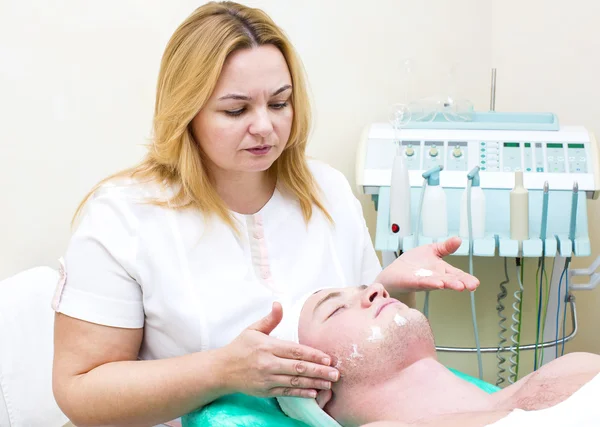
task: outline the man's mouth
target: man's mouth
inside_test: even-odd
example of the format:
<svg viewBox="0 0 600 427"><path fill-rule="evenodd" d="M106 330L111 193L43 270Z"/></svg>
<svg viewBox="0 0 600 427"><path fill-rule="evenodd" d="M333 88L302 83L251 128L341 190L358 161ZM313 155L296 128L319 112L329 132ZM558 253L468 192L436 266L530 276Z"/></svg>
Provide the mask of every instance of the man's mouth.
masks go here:
<svg viewBox="0 0 600 427"><path fill-rule="evenodd" d="M400 301L393 299L390 300L379 306L376 312L375 317L378 317L381 311L386 307L390 305L398 303Z"/></svg>

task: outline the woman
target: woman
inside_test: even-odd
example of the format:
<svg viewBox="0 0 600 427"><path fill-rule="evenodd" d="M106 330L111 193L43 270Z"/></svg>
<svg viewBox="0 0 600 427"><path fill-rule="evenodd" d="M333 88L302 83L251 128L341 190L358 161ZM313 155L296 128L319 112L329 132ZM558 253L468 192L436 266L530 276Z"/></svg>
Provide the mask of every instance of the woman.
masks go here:
<svg viewBox="0 0 600 427"><path fill-rule="evenodd" d="M326 287L339 287L379 281L394 292L436 288L475 289L479 281L440 260L458 248L459 238L408 252L382 272L375 255L360 208L345 178L331 167L305 159L305 151L310 124L309 104L300 62L284 34L262 11L227 2L200 6L174 33L164 53L159 76L154 119L154 139L142 164L104 180L81 205L81 221L64 256L63 273L54 298L55 326L54 394L60 407L76 425L152 425L172 419L235 391L258 396L317 396L321 405L330 398L331 383L340 377L329 356L317 350L277 339L277 328L286 310L304 294ZM424 278L413 274L419 268L429 268L435 274Z"/></svg>

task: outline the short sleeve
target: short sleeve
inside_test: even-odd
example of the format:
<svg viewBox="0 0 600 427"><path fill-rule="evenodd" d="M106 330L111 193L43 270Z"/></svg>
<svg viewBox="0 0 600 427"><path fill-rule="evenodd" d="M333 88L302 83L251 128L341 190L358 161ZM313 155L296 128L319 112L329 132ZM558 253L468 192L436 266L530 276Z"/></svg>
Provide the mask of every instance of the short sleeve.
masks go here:
<svg viewBox="0 0 600 427"><path fill-rule="evenodd" d="M109 326L127 328L141 328L144 324L144 313L141 287L137 279L136 265L138 220L126 195L113 188L99 190L86 204L78 227L72 237L61 263L61 274L52 303L53 309L68 316L94 323Z"/></svg>
<svg viewBox="0 0 600 427"><path fill-rule="evenodd" d="M362 284L370 284L375 282L375 280L382 270L381 265L375 251L367 225L363 218L363 231L364 235L363 242L362 268L361 281ZM361 214L362 216L362 209Z"/></svg>

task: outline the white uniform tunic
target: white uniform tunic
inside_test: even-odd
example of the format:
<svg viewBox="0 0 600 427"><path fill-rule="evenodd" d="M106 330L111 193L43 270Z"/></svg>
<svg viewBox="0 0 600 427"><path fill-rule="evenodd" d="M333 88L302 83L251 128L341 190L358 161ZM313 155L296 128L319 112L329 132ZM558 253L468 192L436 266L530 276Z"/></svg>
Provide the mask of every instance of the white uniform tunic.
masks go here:
<svg viewBox="0 0 600 427"><path fill-rule="evenodd" d="M306 225L298 202L277 189L265 207L253 215L234 214L239 224L239 237L220 220L206 221L201 214L191 210L175 210L144 203L144 197L161 195L157 185L138 183L126 185L104 185L87 204L80 224L73 236L64 257L63 276L57 287L53 302L54 309L66 315L98 324L127 328L145 328L140 359L158 359L221 347L231 342L241 331L269 313L273 301L282 302L285 317L286 309L308 292L327 287L341 287L372 283L381 269L366 227L360 204L354 196L346 179L340 172L320 162L310 161L309 166L322 192L322 201L334 221L333 226L318 208L314 208L311 221Z"/></svg>

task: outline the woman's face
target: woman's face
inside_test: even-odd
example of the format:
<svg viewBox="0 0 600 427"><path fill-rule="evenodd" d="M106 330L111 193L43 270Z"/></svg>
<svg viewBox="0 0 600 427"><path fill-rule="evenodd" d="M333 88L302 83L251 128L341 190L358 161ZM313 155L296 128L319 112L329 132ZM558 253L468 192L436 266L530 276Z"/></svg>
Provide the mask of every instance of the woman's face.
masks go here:
<svg viewBox="0 0 600 427"><path fill-rule="evenodd" d="M239 50L232 53L225 63L215 89L205 106L192 121L194 136L209 161L209 167L214 174L260 172L267 170L279 156L287 144L291 129L293 118L291 77L284 56L274 45L265 45L259 47Z"/></svg>

